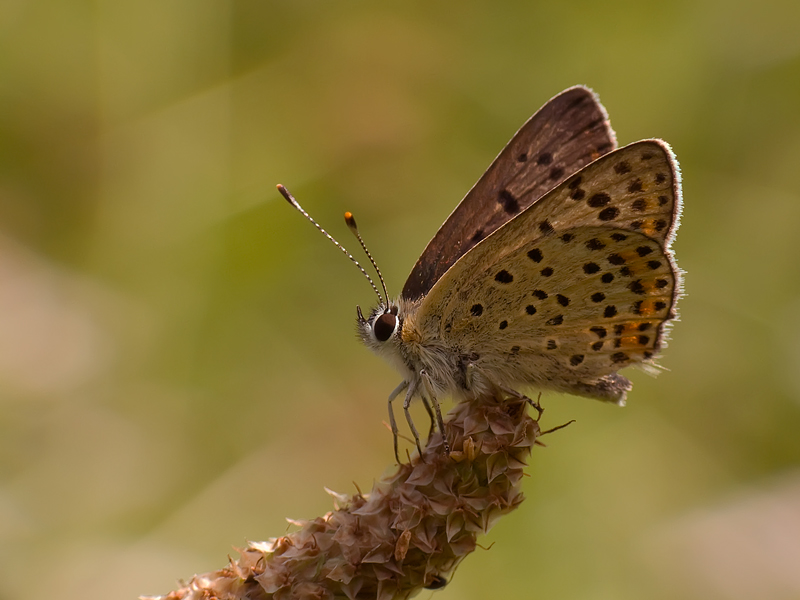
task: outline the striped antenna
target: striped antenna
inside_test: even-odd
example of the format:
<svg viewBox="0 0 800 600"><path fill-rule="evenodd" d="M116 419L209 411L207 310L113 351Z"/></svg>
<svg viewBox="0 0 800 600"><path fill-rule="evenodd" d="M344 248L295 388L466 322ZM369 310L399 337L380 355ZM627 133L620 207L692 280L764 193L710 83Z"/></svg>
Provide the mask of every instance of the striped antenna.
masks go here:
<svg viewBox="0 0 800 600"><path fill-rule="evenodd" d="M373 280L358 261L334 238L313 219L302 207L288 190L282 185L278 183L277 188L283 197L324 235L351 260L367 279L378 297L380 303L384 303L378 288L375 284ZM377 272L383 285L383 279L378 270ZM367 254L374 266L375 264L368 252ZM385 292L386 288L384 283L383 287ZM350 213L345 213L351 217ZM387 297L387 306L388 304L388 295Z"/></svg>
<svg viewBox="0 0 800 600"><path fill-rule="evenodd" d="M369 251L359 232L354 216L349 212L345 212L345 221L351 231L356 237L360 244L363 250L373 266L382 285L383 292L386 299L386 306L389 306L388 294L385 282L381 272L376 262Z"/></svg>

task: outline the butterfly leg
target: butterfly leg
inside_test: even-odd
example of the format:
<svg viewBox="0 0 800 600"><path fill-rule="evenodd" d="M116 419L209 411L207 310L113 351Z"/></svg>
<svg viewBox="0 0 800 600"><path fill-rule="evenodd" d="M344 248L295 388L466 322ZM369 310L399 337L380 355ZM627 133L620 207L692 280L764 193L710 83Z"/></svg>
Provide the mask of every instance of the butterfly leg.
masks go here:
<svg viewBox="0 0 800 600"><path fill-rule="evenodd" d="M544 411L539 402L541 396L541 392L538 396L536 401L533 400L526 395L519 392L513 389L502 386L498 386L503 392L513 397L526 402L537 411L537 420L540 419Z"/></svg>
<svg viewBox="0 0 800 600"><path fill-rule="evenodd" d="M539 402L541 396L541 392L535 401L521 393L511 388L494 383L491 384L502 392L512 397L526 402L537 411L537 419L541 417L544 411ZM470 363L466 365L465 376L465 385L469 390L475 373L479 373L486 381L491 381L480 367L474 363Z"/></svg>
<svg viewBox="0 0 800 600"><path fill-rule="evenodd" d="M430 421L430 425L428 437L429 438L432 436L435 430L436 419L435 417L429 401L424 395L421 395L422 402L429 416Z"/></svg>
<svg viewBox="0 0 800 600"><path fill-rule="evenodd" d="M419 435L411 417L409 409L413 395L417 392L418 380L414 379L408 386L403 406L407 422L413 434L420 457L422 457L422 452Z"/></svg>
<svg viewBox="0 0 800 600"><path fill-rule="evenodd" d="M394 454L399 465L400 463L398 448L398 436L399 434L393 410L392 402L403 390L407 388L409 384L407 381L404 381L393 390L388 399L388 409L391 429L393 434Z"/></svg>
<svg viewBox="0 0 800 600"><path fill-rule="evenodd" d="M502 392L518 400L523 400L532 406L538 414L537 419L541 417L544 410L538 400L542 397L541 392L536 400L532 400L522 393L514 389L493 382L479 366L471 362L466 365L464 372L464 386L467 390L471 390L475 381L475 373L479 374L483 379Z"/></svg>
<svg viewBox="0 0 800 600"><path fill-rule="evenodd" d="M443 444L446 455L450 455L450 449L445 432L445 430L440 406L434 394L431 393L430 379L427 373L424 369L420 371L420 377L428 397L433 405L435 410L438 424L442 437Z"/></svg>

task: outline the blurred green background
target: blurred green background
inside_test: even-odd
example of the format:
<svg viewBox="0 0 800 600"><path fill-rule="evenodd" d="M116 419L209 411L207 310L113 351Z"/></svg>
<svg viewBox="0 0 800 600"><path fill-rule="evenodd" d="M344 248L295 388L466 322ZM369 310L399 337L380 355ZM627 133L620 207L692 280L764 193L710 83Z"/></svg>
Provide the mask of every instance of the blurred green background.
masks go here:
<svg viewBox="0 0 800 600"><path fill-rule="evenodd" d="M333 235L355 248L341 218L345 210L353 211L395 294L427 241L519 126L550 97L572 84L586 84L600 93L622 145L651 136L670 141L683 168L685 211L675 250L686 277L686 296L658 379L637 371L626 409L569 397L545 396L545 426L578 420L534 452L524 487L528 500L493 530L445 589L422 598L668 599L779 599L800 597L800 63L800 5L794 0L669 2L369 2L154 0L6 0L0 6L0 570L4 598L120 599L170 591L179 579L224 566L233 546L285 533L285 517L309 519L332 508L323 486L345 493L368 488L393 461L384 400L400 378L354 339L355 304L372 305L372 292L351 264L280 198L273 186L283 182Z"/></svg>

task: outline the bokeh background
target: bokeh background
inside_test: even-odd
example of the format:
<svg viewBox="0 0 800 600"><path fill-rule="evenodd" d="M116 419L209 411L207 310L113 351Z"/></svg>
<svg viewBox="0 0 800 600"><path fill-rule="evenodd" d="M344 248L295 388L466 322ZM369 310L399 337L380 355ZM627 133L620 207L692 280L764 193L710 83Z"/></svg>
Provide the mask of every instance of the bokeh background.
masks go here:
<svg viewBox="0 0 800 600"><path fill-rule="evenodd" d="M271 0L6 0L0 4L0 578L0 598L120 599L170 591L179 579L224 566L234 546L285 533L285 517L312 518L332 508L323 486L342 492L366 489L393 462L384 401L399 377L354 337L355 304L372 305L373 293L351 264L280 198L273 186L284 182L330 232L355 248L341 217L351 209L395 294L430 237L519 126L550 97L572 84L587 84L601 95L621 144L653 136L670 141L683 167L685 211L675 250L686 275L686 298L658 379L633 371L635 386L625 410L572 397L545 396L546 426L577 419L532 455L524 505L500 522L442 592L424 592L421 598L684 599L758 600L800 598L800 6L795 0L638 2L402 2Z"/></svg>

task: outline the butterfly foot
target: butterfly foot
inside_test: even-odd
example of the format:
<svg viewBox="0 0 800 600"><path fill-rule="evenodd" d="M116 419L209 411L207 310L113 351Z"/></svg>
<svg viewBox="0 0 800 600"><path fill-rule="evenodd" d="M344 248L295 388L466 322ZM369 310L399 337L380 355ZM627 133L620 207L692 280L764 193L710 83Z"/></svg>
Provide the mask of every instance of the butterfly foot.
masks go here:
<svg viewBox="0 0 800 600"><path fill-rule="evenodd" d="M541 436L552 433L561 429L565 428L576 421L577 420L573 419L561 425L556 426L547 430L543 431L539 434Z"/></svg>
<svg viewBox="0 0 800 600"><path fill-rule="evenodd" d="M541 418L545 409L540 405L541 393L539 393L535 401L528 397L524 396L525 401L532 407L537 411L537 416L536 421L538 422Z"/></svg>
<svg viewBox="0 0 800 600"><path fill-rule="evenodd" d="M398 444L398 437L396 433L394 433L394 454L398 465L402 464L399 457Z"/></svg>
<svg viewBox="0 0 800 600"><path fill-rule="evenodd" d="M424 456L421 445L420 440L418 437L416 432L414 432L415 438L415 443L420 459L423 463L426 462Z"/></svg>
<svg viewBox="0 0 800 600"><path fill-rule="evenodd" d="M544 410L540 403L541 396L541 392L537 395L537 399L535 401L526 395L519 392L511 388L504 387L500 386L501 391L507 394L511 397L527 403L537 412L537 421L542 417Z"/></svg>

